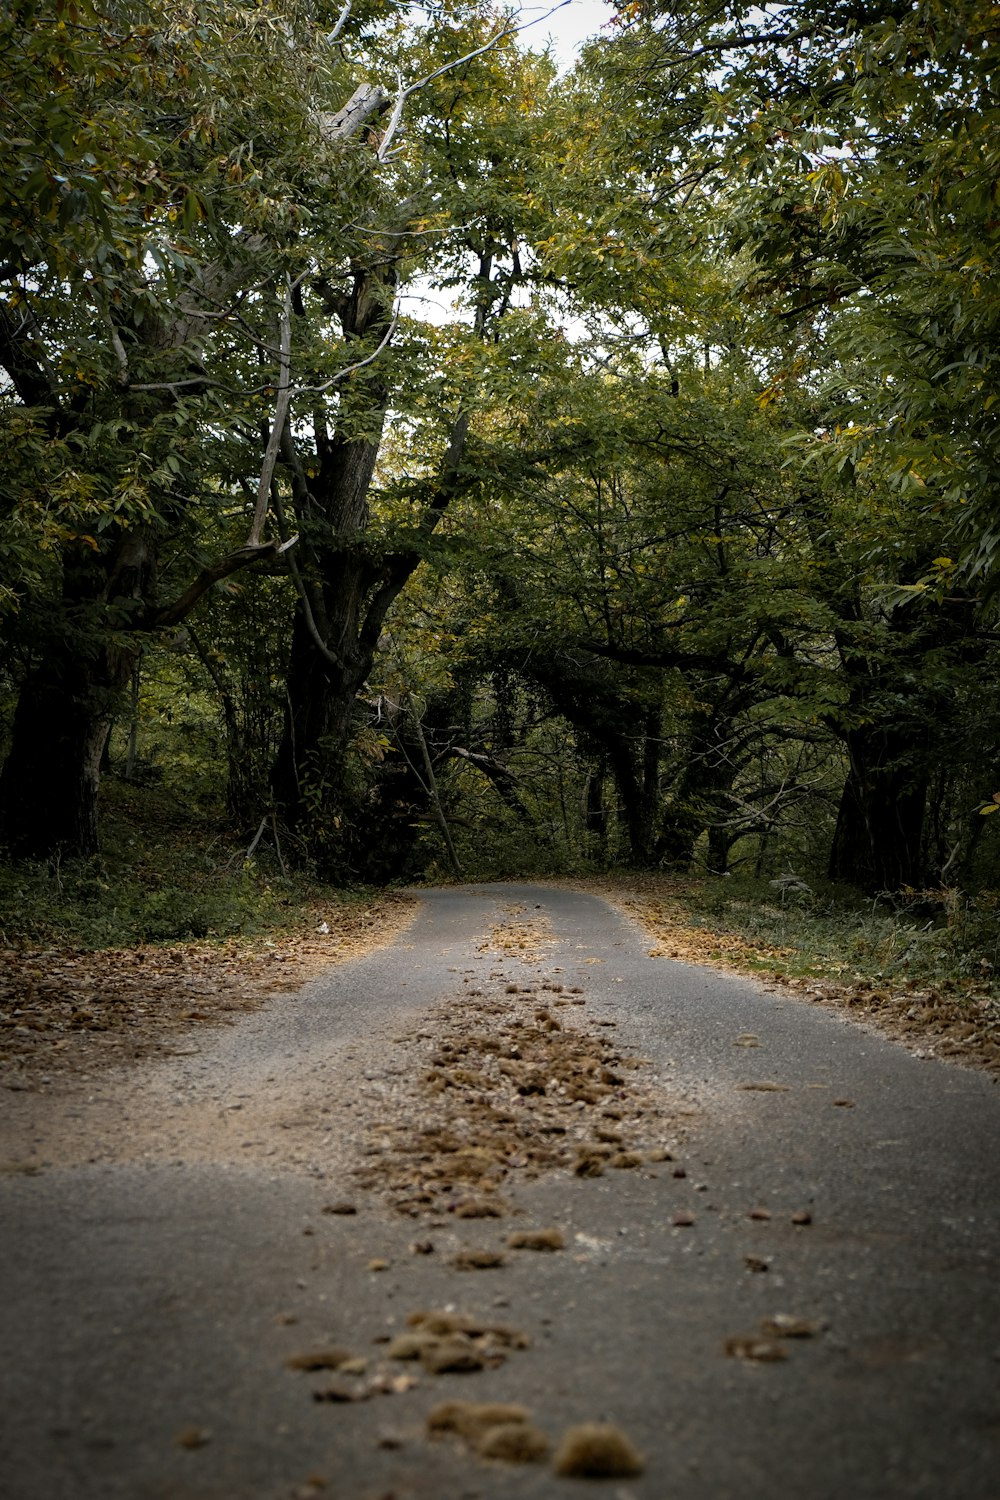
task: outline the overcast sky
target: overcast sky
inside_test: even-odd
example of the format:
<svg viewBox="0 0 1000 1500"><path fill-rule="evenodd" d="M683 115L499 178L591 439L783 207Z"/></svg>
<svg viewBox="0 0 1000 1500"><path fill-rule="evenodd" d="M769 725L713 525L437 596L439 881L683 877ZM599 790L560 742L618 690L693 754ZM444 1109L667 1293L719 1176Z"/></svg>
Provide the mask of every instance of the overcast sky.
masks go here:
<svg viewBox="0 0 1000 1500"><path fill-rule="evenodd" d="M607 0L569 0L545 19L540 19L524 33L522 40L527 46L540 49L548 37L552 40L554 56L561 67L567 67L572 63L580 43L601 30L613 13L613 5ZM520 9L524 23L543 17L553 8L552 4L521 5Z"/></svg>

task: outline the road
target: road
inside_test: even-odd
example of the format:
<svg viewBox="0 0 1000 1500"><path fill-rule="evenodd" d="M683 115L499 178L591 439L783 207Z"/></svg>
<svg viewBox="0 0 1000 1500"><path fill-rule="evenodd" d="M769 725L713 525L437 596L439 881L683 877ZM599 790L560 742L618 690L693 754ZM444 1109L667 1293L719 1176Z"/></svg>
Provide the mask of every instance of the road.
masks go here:
<svg viewBox="0 0 1000 1500"><path fill-rule="evenodd" d="M996 1500L1000 1477L1000 1091L986 1075L913 1055L841 1016L714 971L651 958L642 934L597 898L546 887L505 885L422 892L422 911L406 937L219 1031L200 1031L172 1057L51 1094L8 1096L0 1192L0 1253L3 1270L0 1491L9 1500L461 1500L606 1494L617 1500L769 1500L780 1493L816 1500ZM577 1423L613 1423L643 1456L642 1473L601 1480L557 1476L551 1464L485 1460L457 1436L428 1436L427 1413L450 1400L520 1403L551 1442ZM481 1369L433 1374L432 1362L390 1358L411 1314L444 1309L467 1317ZM565 1247L552 1253L508 1247L511 1233L558 1229ZM336 1345L340 1370L302 1371L286 1362ZM469 1250L502 1256L496 1267L457 1269L455 1259Z"/></svg>

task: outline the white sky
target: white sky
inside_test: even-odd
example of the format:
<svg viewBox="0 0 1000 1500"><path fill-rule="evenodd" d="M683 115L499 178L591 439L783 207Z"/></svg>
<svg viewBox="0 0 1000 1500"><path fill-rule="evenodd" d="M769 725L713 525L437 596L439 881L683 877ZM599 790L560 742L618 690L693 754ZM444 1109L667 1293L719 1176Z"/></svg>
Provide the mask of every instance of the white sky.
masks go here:
<svg viewBox="0 0 1000 1500"><path fill-rule="evenodd" d="M613 13L612 0L569 0L545 19L540 19L523 36L524 43L534 49L541 49L549 37L552 42L553 55L561 69L571 65L581 43L601 30ZM530 22L543 17L554 8L551 4L520 5L520 12L524 22Z"/></svg>

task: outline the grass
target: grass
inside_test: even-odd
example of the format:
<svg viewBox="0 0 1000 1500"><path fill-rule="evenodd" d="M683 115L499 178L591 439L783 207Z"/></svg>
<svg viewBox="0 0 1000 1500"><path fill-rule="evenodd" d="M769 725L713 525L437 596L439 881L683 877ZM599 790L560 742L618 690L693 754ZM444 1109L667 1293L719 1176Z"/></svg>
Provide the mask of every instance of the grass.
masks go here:
<svg viewBox="0 0 1000 1500"><path fill-rule="evenodd" d="M678 897L693 921L779 951L775 959L761 958L760 967L790 977L830 978L846 982L944 984L994 989L1000 968L1000 893L990 892L968 897L951 888L906 893L892 901L867 899L844 887L810 888L737 879L694 882Z"/></svg>
<svg viewBox="0 0 1000 1500"><path fill-rule="evenodd" d="M300 925L310 909L364 899L363 893L335 891L301 872L281 869L272 847L262 841L253 860L246 859L247 841L235 842L221 814L187 809L165 787L132 785L108 778L102 793L102 853L95 858L0 865L0 946L57 945L91 950L193 939L221 939L279 933Z"/></svg>
<svg viewBox="0 0 1000 1500"><path fill-rule="evenodd" d="M854 1014L929 1054L944 1055L1000 1072L1000 894L991 891L968 897L952 889L910 892L892 902L867 900L844 888L810 888L803 882L755 882L745 878L686 880L651 874L619 874L573 882L608 897L643 926L654 945L650 956L713 964L784 985L820 1002L850 1009Z"/></svg>

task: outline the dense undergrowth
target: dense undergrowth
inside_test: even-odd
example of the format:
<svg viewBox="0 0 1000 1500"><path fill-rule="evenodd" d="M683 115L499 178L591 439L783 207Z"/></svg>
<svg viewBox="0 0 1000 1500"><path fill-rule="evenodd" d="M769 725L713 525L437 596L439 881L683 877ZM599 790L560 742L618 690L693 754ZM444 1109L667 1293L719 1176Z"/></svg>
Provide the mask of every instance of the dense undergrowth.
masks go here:
<svg viewBox="0 0 1000 1500"><path fill-rule="evenodd" d="M257 936L296 927L318 907L364 899L364 892L336 891L286 864L266 834L249 859L249 840L236 841L220 811L185 804L167 787L134 785L109 778L103 790L102 855L88 860L0 863L0 945L72 945L90 949L124 947L141 943Z"/></svg>
<svg viewBox="0 0 1000 1500"><path fill-rule="evenodd" d="M52 942L94 949L143 943L259 935L293 928L321 906L367 899L367 892L336 889L288 863L267 829L249 858L248 841L235 839L221 810L208 803L198 807L182 801L171 788L108 779L103 793L103 854L90 860L0 864L0 943L14 946ZM896 898L865 899L847 887L809 885L798 879L686 878L622 871L592 877L599 883L640 896L674 926L702 932L707 957L739 953L741 966L774 975L894 984L914 981L993 991L1000 988L1000 892L966 895L953 888L906 892ZM474 870L469 878L490 879L489 871Z"/></svg>

